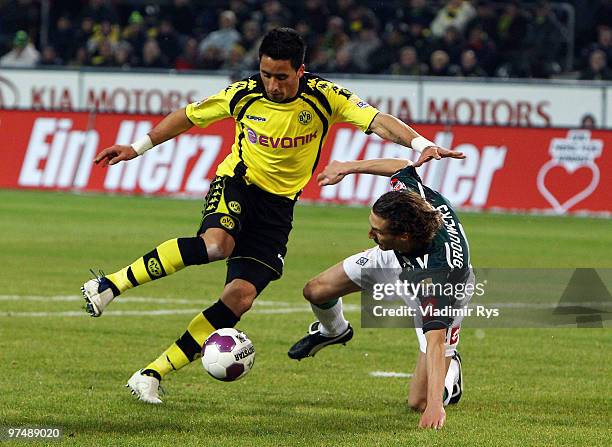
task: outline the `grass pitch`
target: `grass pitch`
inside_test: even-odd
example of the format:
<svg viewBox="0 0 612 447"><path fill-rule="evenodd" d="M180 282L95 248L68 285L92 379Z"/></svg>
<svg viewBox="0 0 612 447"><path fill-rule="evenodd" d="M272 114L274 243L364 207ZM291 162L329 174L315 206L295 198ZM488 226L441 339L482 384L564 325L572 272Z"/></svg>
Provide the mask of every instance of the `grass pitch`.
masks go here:
<svg viewBox="0 0 612 447"><path fill-rule="evenodd" d="M199 221L200 201L30 192L0 191L0 365L0 427L62 426L62 443L74 445L195 445L234 446L443 445L464 446L567 445L611 445L610 363L607 356L612 339L610 329L464 329L461 342L466 388L460 405L447 409L447 426L440 432L418 430L419 415L406 409L407 378L372 378L370 371L411 372L418 348L412 329L356 329L355 339L345 347L333 347L299 363L287 358L286 349L303 334L312 317L300 294L303 283L317 272L368 246L366 208L298 206L283 278L270 286L239 325L254 342L258 353L253 371L241 381L221 384L208 377L197 362L163 381L167 392L163 406L149 406L133 400L123 386L132 372L149 362L181 334L194 314L217 299L224 281L223 263L191 268L124 294L100 320L86 317L78 294L91 266L113 272L168 238L193 234ZM471 245L473 265L493 267L612 267L610 221L598 219L466 214L462 217ZM359 326L359 312L349 311L346 316ZM346 298L345 303L358 304L358 296Z"/></svg>

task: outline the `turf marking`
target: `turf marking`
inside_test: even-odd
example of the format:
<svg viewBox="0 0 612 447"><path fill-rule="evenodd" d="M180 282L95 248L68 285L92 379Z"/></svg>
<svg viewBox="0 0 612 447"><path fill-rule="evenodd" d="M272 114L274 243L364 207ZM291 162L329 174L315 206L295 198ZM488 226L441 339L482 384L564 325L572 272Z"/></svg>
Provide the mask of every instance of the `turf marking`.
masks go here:
<svg viewBox="0 0 612 447"><path fill-rule="evenodd" d="M369 376L373 377L384 378L409 378L413 376L413 374L409 373L394 372L378 371L373 371L369 373Z"/></svg>

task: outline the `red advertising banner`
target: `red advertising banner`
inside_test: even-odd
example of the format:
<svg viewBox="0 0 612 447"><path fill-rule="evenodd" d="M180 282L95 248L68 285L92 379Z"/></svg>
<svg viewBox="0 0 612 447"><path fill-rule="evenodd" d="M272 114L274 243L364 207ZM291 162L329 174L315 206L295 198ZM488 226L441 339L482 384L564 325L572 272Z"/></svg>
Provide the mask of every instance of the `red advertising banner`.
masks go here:
<svg viewBox="0 0 612 447"><path fill-rule="evenodd" d="M162 117L155 115L129 115L16 111L0 110L0 130L4 144L0 156L0 187L146 194L202 196L207 191L217 164L227 155L234 140L234 123L230 120L217 123L204 130L196 128L129 162L106 168L93 165L92 160L98 151L113 144L128 144L149 131ZM463 151L468 157L464 160L447 160L429 163L419 170L425 184L441 192L454 204L463 208L521 211L541 211L561 214L581 212L606 214L612 212L612 131L565 129L534 129L499 127L418 125L416 129L440 145ZM331 159L344 160L389 157L415 158L412 151L374 136L369 136L348 125L336 125L330 132L316 172L320 171ZM354 175L335 186L320 188L313 179L305 189L301 199L323 202L369 204L388 189L388 179L365 175Z"/></svg>

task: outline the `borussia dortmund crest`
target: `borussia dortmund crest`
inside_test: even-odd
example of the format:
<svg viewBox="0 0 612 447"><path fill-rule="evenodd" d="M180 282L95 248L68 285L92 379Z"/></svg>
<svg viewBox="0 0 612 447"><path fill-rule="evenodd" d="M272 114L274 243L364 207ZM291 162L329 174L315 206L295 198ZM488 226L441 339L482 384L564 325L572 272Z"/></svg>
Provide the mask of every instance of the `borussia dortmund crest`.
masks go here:
<svg viewBox="0 0 612 447"><path fill-rule="evenodd" d="M309 124L312 119L312 114L308 111L306 110L302 110L299 114L299 115L298 119L301 124L305 125Z"/></svg>

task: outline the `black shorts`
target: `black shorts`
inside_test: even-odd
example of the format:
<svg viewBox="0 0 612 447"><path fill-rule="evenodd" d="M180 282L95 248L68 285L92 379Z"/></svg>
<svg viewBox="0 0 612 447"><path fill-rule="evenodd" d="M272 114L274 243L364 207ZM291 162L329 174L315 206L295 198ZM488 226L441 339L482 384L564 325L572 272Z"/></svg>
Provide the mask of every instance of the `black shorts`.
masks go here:
<svg viewBox="0 0 612 447"><path fill-rule="evenodd" d="M273 272L272 279L281 278L289 233L292 228L293 212L296 201L267 192L254 185L247 185L243 179L224 176L214 178L204 202L203 216L197 235L201 234L210 228L221 228L234 237L236 246L227 261L230 268L233 262L246 260L266 267Z"/></svg>

